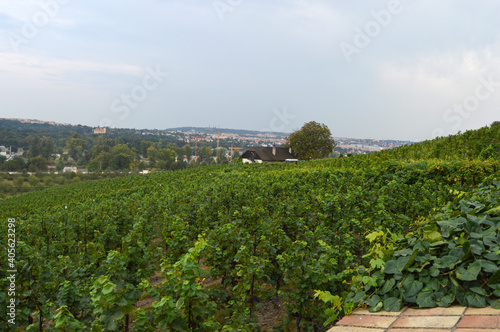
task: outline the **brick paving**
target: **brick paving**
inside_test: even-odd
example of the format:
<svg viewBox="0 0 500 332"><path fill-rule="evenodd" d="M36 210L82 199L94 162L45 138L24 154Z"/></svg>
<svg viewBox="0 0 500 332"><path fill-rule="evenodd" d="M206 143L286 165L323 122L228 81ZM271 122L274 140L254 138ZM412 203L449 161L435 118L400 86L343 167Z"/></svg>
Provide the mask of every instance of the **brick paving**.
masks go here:
<svg viewBox="0 0 500 332"><path fill-rule="evenodd" d="M332 328L327 332L487 332L500 331L500 310L492 309L491 307L483 308L470 308L458 306L452 306L447 308L418 309L408 308L404 308L398 312L387 312L383 310L376 313L371 313L365 308L358 309L350 315L343 318Z"/></svg>

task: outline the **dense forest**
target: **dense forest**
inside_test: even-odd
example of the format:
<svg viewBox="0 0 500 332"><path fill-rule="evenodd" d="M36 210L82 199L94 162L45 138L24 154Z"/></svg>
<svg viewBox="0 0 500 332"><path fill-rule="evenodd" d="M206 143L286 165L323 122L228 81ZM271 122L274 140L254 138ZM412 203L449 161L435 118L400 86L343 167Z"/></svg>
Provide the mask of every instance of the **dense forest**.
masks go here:
<svg viewBox="0 0 500 332"><path fill-rule="evenodd" d="M167 135L165 131L125 129L109 129L105 135L94 133L91 127L79 125L57 125L45 123L24 123L12 120L0 120L0 144L12 150L12 157L0 156L0 198L13 195L76 182L118 177L147 170L156 171L175 170L208 165L216 163L228 163L231 157L227 149L233 145L237 147L243 143L228 139L220 139L220 148L216 150L217 142L189 142L183 133L172 132ZM63 174L64 167L71 167L76 170Z"/></svg>
<svg viewBox="0 0 500 332"><path fill-rule="evenodd" d="M360 266L370 266L376 234L414 234L446 206L450 215L461 206L460 199L500 180L500 126L495 124L490 127L372 154L289 164L246 164L234 163L75 184L10 197L1 201L1 234L8 234L8 229L15 229L15 254L1 250L0 260L15 266L15 296L0 292L0 325L3 330L104 331L326 331L331 305L321 294L335 294L349 300L350 280L360 273ZM7 321L7 304L13 299L17 309L14 326ZM264 311L281 312L272 323L263 323ZM11 284L6 269L1 269L0 280L3 290ZM488 212L498 208L498 200L484 194L490 205ZM492 274L499 270L498 261L492 262L485 273ZM483 302L474 302L465 295L457 302L474 306ZM465 291L473 288L470 280L458 280ZM499 238L489 238L493 248L500 247ZM494 294L473 295L474 301L481 297L493 299ZM499 222L488 213L488 223ZM373 299L368 302L376 308L380 305ZM425 289L427 295L434 291Z"/></svg>
<svg viewBox="0 0 500 332"><path fill-rule="evenodd" d="M2 171L21 171L26 170L32 172L47 171L49 165L54 165L59 172L65 166L74 166L87 167L90 171L125 170L145 168L177 169L186 167L189 160L193 154L193 150L183 141L183 137L174 134L166 135L160 135L154 131L148 131L148 135L143 135L140 131L133 129L109 129L106 135L94 134L93 128L86 126L58 125L31 123L25 123L9 120L0 120L0 143L7 147L12 147L13 152L23 151L24 154L9 161L0 160ZM204 142L200 144L200 162L209 162L209 158L212 154L211 146ZM146 165L143 160L152 158L152 163ZM187 160L184 164L184 156Z"/></svg>

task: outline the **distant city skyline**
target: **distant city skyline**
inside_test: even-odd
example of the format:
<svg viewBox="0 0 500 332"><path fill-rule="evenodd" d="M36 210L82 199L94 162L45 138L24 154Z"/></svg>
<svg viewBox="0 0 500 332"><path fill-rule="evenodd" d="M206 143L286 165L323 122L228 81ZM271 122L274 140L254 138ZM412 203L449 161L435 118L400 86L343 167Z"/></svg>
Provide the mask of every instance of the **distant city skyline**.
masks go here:
<svg viewBox="0 0 500 332"><path fill-rule="evenodd" d="M291 132L310 120L326 124L334 136L419 141L486 126L499 119L500 91L500 2L493 0L465 1L461 0L423 1L405 0L344 1L338 0L298 0L210 1L188 0L105 1L33 0L27 1L3 0L0 10L0 87L2 94L0 117L37 119L82 125L153 129L193 126Z"/></svg>
<svg viewBox="0 0 500 332"><path fill-rule="evenodd" d="M115 128L109 130L108 132L107 128L87 126L81 125L85 128L89 128L87 134L106 135L115 135L121 130L134 130L136 134L145 135L157 135L165 137L176 137L178 144L189 144L192 148L201 143L215 144L218 149L220 139L220 147L225 147L229 151L245 151L245 149L262 146L286 146L288 133L272 133L241 129L202 127L183 127L159 129ZM381 140L366 138L333 137L336 143L336 153L346 154L363 154L380 151L386 149L390 149L415 143L410 141L392 140ZM70 126L69 130L71 130L72 124L65 123L65 124L55 122L36 119L0 118L0 120L15 121L30 124L47 124L55 126ZM11 159L15 154L8 153L4 146L0 146L1 153ZM36 135L44 135L43 130Z"/></svg>
<svg viewBox="0 0 500 332"><path fill-rule="evenodd" d="M258 136L267 137L284 137L292 132L269 132L250 129L234 128L224 128L208 126L203 127L181 126L183 127L165 128L134 128L130 127L118 128L113 128L116 129L135 130L139 132L144 130L157 131L180 131L186 134L186 129L199 131L201 133L206 133L206 130L211 130L212 135L217 135L216 131L223 137L227 134L233 134L238 131L253 133L251 132L259 133ZM105 134L106 130L103 131L99 130L106 127L94 126L90 126L82 124L64 123L59 123L55 121L51 121L38 119L12 118L0 118L0 120L19 121L23 123L36 123L40 124L63 125L77 126L80 125L95 128L93 133ZM338 144L338 140L359 140L379 142L383 142L385 143L389 141L411 143L415 143L417 141L389 139L376 139L368 137L346 137L334 136L332 135ZM284 144L284 141L280 142Z"/></svg>

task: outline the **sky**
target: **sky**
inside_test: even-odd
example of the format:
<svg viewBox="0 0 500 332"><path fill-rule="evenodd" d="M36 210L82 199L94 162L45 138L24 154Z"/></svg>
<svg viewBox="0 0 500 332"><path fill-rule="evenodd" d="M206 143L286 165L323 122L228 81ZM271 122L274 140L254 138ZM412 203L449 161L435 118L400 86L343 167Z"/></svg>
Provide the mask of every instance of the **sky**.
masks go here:
<svg viewBox="0 0 500 332"><path fill-rule="evenodd" d="M345 137L420 141L480 128L500 119L500 2L496 0L383 0L204 0L35 0L0 0L0 118L27 118L93 126L160 129L187 126L292 132L311 120L327 125L335 137Z"/></svg>

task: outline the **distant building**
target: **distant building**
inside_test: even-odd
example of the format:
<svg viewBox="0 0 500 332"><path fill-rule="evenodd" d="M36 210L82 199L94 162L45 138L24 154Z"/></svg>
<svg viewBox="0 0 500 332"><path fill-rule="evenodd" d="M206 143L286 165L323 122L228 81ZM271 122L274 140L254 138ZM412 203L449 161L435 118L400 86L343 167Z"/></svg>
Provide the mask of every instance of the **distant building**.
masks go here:
<svg viewBox="0 0 500 332"><path fill-rule="evenodd" d="M244 152L241 157L244 163L254 163L273 162L277 162L296 161L296 156L292 152L291 148L269 147L254 147Z"/></svg>
<svg viewBox="0 0 500 332"><path fill-rule="evenodd" d="M94 129L94 134L106 134L106 128L98 128L100 127Z"/></svg>
<svg viewBox="0 0 500 332"><path fill-rule="evenodd" d="M78 172L78 168L76 167L64 167L63 171L64 173L69 172L79 173Z"/></svg>
<svg viewBox="0 0 500 332"><path fill-rule="evenodd" d="M0 155L5 156L7 156L7 151L5 146L0 146Z"/></svg>

